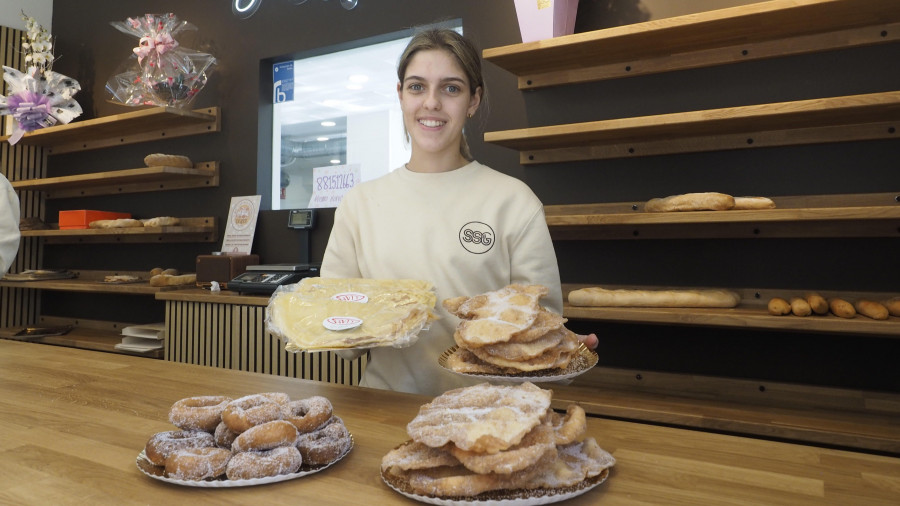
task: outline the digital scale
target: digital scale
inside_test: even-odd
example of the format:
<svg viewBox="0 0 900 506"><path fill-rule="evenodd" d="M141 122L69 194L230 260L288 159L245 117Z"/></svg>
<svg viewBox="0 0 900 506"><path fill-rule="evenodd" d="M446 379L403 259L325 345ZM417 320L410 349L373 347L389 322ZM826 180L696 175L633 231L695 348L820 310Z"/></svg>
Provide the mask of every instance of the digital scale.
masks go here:
<svg viewBox="0 0 900 506"><path fill-rule="evenodd" d="M228 289L242 293L269 294L274 293L278 286L297 283L304 278L318 276L321 263L310 263L311 250L310 231L315 225L315 211L311 209L290 210L287 227L301 231L301 241L305 244L305 248L301 248L301 263L293 264L283 264L251 265L246 267L247 271L231 280L228 284Z"/></svg>

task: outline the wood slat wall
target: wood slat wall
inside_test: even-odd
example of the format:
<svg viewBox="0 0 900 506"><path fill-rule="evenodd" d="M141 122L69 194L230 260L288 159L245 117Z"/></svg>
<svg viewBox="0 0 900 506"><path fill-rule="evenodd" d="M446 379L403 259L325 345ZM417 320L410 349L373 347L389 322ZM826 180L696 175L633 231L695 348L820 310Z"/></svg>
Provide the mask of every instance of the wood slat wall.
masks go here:
<svg viewBox="0 0 900 506"><path fill-rule="evenodd" d="M46 176L47 158L43 148L32 146L12 146L4 141L0 146L0 170L9 181L40 178ZM31 325L37 321L40 304L40 290L0 287L0 328ZM22 70L26 69L20 46L24 31L0 26L0 64ZM42 259L42 244L38 238L21 238L19 253L8 271L15 272L38 268ZM20 212L22 217L37 217L44 219L45 208L43 194L39 192L21 192L19 196L20 200ZM2 116L0 123L0 136L11 135L12 117ZM0 91L5 97L8 93L8 85L2 80Z"/></svg>
<svg viewBox="0 0 900 506"><path fill-rule="evenodd" d="M331 352L309 353L292 353L284 350L284 341L265 330L265 307L260 306L173 301L166 301L167 336L164 360L193 364L350 385L357 385L365 368L366 356L353 361L346 361Z"/></svg>

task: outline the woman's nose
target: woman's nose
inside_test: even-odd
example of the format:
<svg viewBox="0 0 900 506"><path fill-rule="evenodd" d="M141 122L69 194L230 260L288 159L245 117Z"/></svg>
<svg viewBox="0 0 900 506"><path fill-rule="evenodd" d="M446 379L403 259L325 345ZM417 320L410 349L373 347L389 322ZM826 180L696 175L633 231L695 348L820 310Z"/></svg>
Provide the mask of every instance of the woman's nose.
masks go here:
<svg viewBox="0 0 900 506"><path fill-rule="evenodd" d="M440 110L441 106L441 102L439 97L436 92L429 92L425 100L424 105L425 108L431 110Z"/></svg>

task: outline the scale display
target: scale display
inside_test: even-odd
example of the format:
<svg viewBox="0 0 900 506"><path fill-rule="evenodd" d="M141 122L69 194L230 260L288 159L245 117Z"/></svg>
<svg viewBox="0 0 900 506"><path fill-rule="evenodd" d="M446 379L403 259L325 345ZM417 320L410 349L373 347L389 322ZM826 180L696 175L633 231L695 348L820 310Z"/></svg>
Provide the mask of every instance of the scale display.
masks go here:
<svg viewBox="0 0 900 506"><path fill-rule="evenodd" d="M228 289L242 293L272 294L279 286L297 283L307 277L319 276L319 265L280 264L268 266L264 265L250 266L254 269L239 275L228 283Z"/></svg>

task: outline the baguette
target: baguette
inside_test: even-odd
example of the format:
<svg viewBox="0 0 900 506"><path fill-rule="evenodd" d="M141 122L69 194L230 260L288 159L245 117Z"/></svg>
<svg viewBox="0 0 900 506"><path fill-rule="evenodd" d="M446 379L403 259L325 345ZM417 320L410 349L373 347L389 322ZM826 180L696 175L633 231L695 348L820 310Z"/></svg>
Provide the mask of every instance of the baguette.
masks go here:
<svg viewBox="0 0 900 506"><path fill-rule="evenodd" d="M705 210L727 210L733 208L735 204L735 200L732 196L725 194L713 192L706 192L702 193L689 193L670 196L662 198L655 198L648 201L645 205L644 210L648 212L702 211Z"/></svg>
<svg viewBox="0 0 900 506"><path fill-rule="evenodd" d="M172 274L157 274L159 275L152 276L149 281L150 286L158 287L169 286L176 286L192 284L196 284L196 274L170 275Z"/></svg>
<svg viewBox="0 0 900 506"><path fill-rule="evenodd" d="M900 297L894 297L884 302L884 305L887 309L890 315L893 316L900 317Z"/></svg>
<svg viewBox="0 0 900 506"><path fill-rule="evenodd" d="M778 297L774 297L768 301L767 308L768 312L772 315L779 316L786 315L791 313L791 304L786 300Z"/></svg>
<svg viewBox="0 0 900 506"><path fill-rule="evenodd" d="M814 313L821 315L827 314L829 310L829 306L827 300L823 297L816 293L809 293L805 296L807 302Z"/></svg>
<svg viewBox="0 0 900 506"><path fill-rule="evenodd" d="M589 287L575 290L569 293L568 298L569 303L574 306L603 307L711 307L728 308L735 307L740 301L740 295L734 292L726 290L662 290L620 289L612 290L599 287Z"/></svg>
<svg viewBox="0 0 900 506"><path fill-rule="evenodd" d="M845 300L838 298L831 298L829 301L829 308L834 315L843 318L855 318L856 314L856 311L852 304L851 304Z"/></svg>
<svg viewBox="0 0 900 506"><path fill-rule="evenodd" d="M854 306L858 313L875 320L884 320L888 318L889 314L888 309L883 305L877 302L864 299L859 299Z"/></svg>
<svg viewBox="0 0 900 506"><path fill-rule="evenodd" d="M126 228L137 227L143 227L144 225L142 221L135 219L129 219L121 218L123 219L105 220L96 220L89 223L89 228L94 229Z"/></svg>
<svg viewBox="0 0 900 506"><path fill-rule="evenodd" d="M735 210L745 210L768 209L775 208L776 206L775 202L769 198L765 197L734 197L734 206L730 209Z"/></svg>
<svg viewBox="0 0 900 506"><path fill-rule="evenodd" d="M810 304L804 298L798 297L792 297L790 303L791 308L791 312L796 316L804 317L812 314L812 310Z"/></svg>

